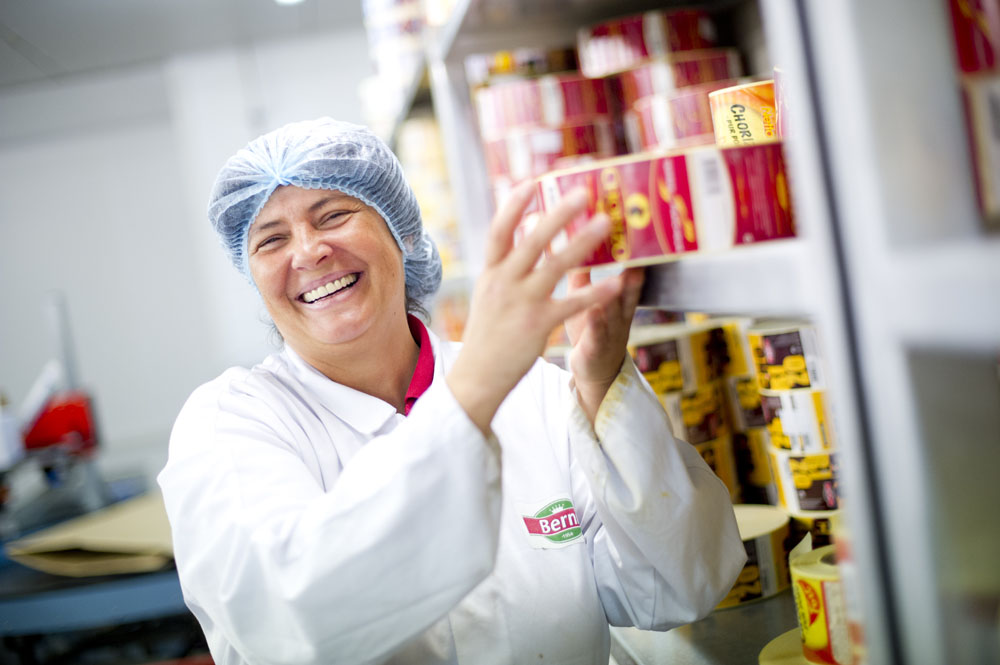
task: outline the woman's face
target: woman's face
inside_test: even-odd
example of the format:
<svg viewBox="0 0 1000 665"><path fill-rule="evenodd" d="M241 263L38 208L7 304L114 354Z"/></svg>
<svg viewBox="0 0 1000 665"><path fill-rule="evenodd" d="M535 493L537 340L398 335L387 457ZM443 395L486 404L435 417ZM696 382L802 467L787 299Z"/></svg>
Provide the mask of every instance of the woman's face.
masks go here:
<svg viewBox="0 0 1000 665"><path fill-rule="evenodd" d="M405 314L405 284L402 254L382 217L372 208L355 198L337 191L282 186L276 189L252 225L249 233L248 258L251 275L277 328L289 345L305 359L319 357L333 345L351 342Z"/></svg>

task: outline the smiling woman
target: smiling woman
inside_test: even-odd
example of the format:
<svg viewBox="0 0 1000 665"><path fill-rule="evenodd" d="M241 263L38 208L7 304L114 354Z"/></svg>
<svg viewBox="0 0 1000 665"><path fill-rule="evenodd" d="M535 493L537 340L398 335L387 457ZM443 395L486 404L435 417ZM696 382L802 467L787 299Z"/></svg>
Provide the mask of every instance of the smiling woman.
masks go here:
<svg viewBox="0 0 1000 665"><path fill-rule="evenodd" d="M171 435L169 461L159 477L173 533L175 556L186 602L204 629L214 658L219 663L517 663L545 661L605 665L609 659L609 624L664 630L702 616L725 596L745 560L727 490L690 445L673 440L664 410L624 350L643 277L637 269L593 285L585 274L570 275L568 296L552 298L557 283L607 235L608 224L601 216L538 266L544 247L584 208L583 196L569 196L514 248L513 233L533 195L532 185L519 187L491 223L484 271L477 281L462 345L440 341L414 314L440 284L440 261L397 161L384 143L362 127L325 119L286 126L255 140L229 160L217 178L208 213L235 266L254 283L286 344L252 369L234 368L196 390L180 412ZM552 328L564 324L573 343L569 373L538 359Z"/></svg>

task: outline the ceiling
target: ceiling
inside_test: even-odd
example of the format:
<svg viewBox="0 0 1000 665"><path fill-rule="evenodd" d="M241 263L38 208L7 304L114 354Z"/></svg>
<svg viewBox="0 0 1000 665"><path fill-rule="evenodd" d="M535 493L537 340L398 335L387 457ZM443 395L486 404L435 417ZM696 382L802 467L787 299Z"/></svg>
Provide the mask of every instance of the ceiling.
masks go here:
<svg viewBox="0 0 1000 665"><path fill-rule="evenodd" d="M282 6L271 0L1 0L0 5L0 88L7 88L117 67L159 60L176 54L275 39L285 39L297 35L359 27L363 22L362 0L305 0L300 5Z"/></svg>

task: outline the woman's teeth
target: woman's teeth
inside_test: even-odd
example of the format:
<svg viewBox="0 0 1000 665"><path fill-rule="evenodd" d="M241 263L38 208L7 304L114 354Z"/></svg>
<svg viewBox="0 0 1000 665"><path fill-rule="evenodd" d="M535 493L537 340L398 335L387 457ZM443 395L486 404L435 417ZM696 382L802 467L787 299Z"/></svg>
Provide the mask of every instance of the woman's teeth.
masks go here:
<svg viewBox="0 0 1000 665"><path fill-rule="evenodd" d="M302 299L307 303L311 303L327 295L331 294L351 285L357 281L358 276L355 272L334 281L318 287L302 295Z"/></svg>

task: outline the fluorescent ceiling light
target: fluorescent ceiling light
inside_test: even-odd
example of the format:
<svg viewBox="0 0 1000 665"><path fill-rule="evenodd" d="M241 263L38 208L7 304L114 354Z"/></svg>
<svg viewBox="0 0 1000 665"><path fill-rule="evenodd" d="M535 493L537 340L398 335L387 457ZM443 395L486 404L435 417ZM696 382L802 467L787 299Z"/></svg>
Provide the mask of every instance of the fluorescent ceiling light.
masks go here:
<svg viewBox="0 0 1000 665"><path fill-rule="evenodd" d="M303 0L275 0L276 3L280 5L294 5L303 2Z"/></svg>

